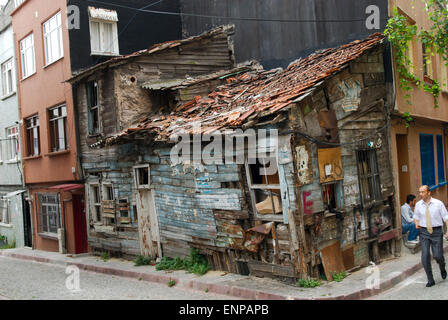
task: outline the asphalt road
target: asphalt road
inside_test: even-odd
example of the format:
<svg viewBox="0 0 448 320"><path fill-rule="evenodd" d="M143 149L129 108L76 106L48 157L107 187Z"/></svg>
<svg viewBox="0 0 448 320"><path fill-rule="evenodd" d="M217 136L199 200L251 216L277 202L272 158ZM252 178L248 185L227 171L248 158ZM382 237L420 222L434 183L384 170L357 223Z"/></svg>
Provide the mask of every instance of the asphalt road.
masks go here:
<svg viewBox="0 0 448 320"><path fill-rule="evenodd" d="M10 299L19 300L184 300L227 300L236 299L227 296L172 287L164 284L159 284L85 271L80 271L79 277L80 291L72 291L67 289L66 280L74 274L66 274L66 268L63 266L32 262L4 257L0 257L0 300ZM69 286L74 283L69 280Z"/></svg>
<svg viewBox="0 0 448 320"><path fill-rule="evenodd" d="M448 278L444 281L440 275L440 271L437 263L433 262L432 265L434 277L436 283L433 287L427 288L426 287L427 280L426 275L423 269L417 273L400 283L393 288L381 294L371 298L369 300L448 300Z"/></svg>

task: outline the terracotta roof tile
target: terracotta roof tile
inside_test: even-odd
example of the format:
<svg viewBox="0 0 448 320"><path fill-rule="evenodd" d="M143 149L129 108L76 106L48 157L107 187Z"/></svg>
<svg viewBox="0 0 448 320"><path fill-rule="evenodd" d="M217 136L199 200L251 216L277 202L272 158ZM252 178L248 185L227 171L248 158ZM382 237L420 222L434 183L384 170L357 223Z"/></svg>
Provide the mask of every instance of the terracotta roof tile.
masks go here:
<svg viewBox="0 0 448 320"><path fill-rule="evenodd" d="M165 120L160 120L160 115L151 117L139 124L142 132L149 133L155 136L155 140L169 140L170 136L179 134L184 131L191 132L194 125L200 124L209 131L215 128L222 128L232 126L239 126L252 119L279 112L292 103L299 97L309 93L309 89L321 83L324 79L345 68L349 62L359 58L365 51L374 47L385 39L382 34L376 33L363 40L359 40L338 47L318 51L305 58L294 61L285 70L277 69L269 71L252 70L232 77L232 81L220 86L206 97L198 97L178 107L171 115L167 115ZM126 131L104 140L102 144L113 144L124 138L132 138L132 133ZM162 128L154 124L161 121L168 125Z"/></svg>

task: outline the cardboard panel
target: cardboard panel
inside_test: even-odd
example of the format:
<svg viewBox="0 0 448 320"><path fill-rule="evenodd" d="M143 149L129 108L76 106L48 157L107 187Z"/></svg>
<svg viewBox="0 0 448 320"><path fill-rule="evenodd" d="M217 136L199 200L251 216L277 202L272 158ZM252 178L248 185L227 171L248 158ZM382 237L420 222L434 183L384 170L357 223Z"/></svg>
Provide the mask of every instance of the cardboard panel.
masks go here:
<svg viewBox="0 0 448 320"><path fill-rule="evenodd" d="M320 178L320 183L326 183L341 180L344 178L342 166L341 152L341 148L339 146L338 148L322 149L318 149L318 155Z"/></svg>

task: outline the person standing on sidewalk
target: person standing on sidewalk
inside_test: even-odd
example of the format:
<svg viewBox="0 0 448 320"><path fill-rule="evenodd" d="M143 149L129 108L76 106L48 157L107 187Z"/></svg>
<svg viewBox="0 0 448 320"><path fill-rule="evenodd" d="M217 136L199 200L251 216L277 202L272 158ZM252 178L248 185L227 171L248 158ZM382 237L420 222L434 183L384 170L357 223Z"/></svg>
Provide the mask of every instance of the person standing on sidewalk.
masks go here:
<svg viewBox="0 0 448 320"><path fill-rule="evenodd" d="M417 244L418 242L416 239L419 234L419 230L417 229L413 219L413 214L412 207L415 207L416 203L416 196L412 194L408 194L406 198L406 203L401 207L402 225L403 234L409 232L408 239L408 243Z"/></svg>
<svg viewBox="0 0 448 320"><path fill-rule="evenodd" d="M442 279L446 279L447 275L445 267L445 261L443 253L443 225L444 221L448 225L448 212L445 206L441 201L431 197L429 186L425 185L419 188L419 194L422 199L415 205L414 216L416 226L420 231L420 241L422 249L422 262L428 281L425 287L432 287L435 283L432 272L430 246L434 258L439 265L441 273Z"/></svg>

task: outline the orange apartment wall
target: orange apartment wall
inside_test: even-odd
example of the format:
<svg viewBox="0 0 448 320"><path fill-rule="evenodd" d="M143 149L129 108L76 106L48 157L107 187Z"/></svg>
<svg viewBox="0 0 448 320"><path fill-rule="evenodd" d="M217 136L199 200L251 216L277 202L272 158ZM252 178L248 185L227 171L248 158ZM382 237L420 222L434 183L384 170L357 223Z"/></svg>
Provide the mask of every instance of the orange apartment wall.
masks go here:
<svg viewBox="0 0 448 320"><path fill-rule="evenodd" d="M66 248L68 253L75 253L75 238L74 219L72 201L72 196L70 192L61 192L61 201L60 205L61 209L61 224L66 233L65 237L66 239ZM37 194L40 193L55 193L55 190L43 188L41 189L34 189L30 190L30 194L33 200L33 211L35 219L33 219L33 234L34 248L37 249L46 251L59 252L59 244L57 239L50 239L39 236L39 216L35 214L38 210L37 205L38 207Z"/></svg>
<svg viewBox="0 0 448 320"><path fill-rule="evenodd" d="M22 119L37 114L39 115L41 156L37 158L24 160L24 170L25 180L27 184L54 182L67 182L79 179L77 162L76 135L74 122L73 99L71 85L63 82L71 76L70 61L70 53L68 33L66 26L66 0L54 0L46 2L45 6L39 5L40 1L28 0L13 13L13 26L15 34L16 56L20 58L20 41L33 31L36 67L36 73L28 78L22 80L21 69L21 58L17 61L18 68L20 113ZM66 102L67 110L67 124L69 153L55 156L47 156L50 152L48 117L48 108L59 105ZM46 67L45 60L42 26L44 22L59 11L61 11L64 54L63 58ZM26 146L26 134L23 134L23 145ZM25 146L23 157L27 157ZM26 132L24 123L21 131ZM75 174L72 173L72 167L76 170Z"/></svg>
<svg viewBox="0 0 448 320"><path fill-rule="evenodd" d="M404 96L406 93L401 90L398 83L399 75L395 71L396 102L396 108L400 114L409 112L416 121L408 129L404 125L404 121L395 121L391 128L391 140L394 180L396 188L396 197L397 209L406 201L400 198L400 193L398 171L402 169L398 167L398 160L396 140L396 134L407 134L408 141L410 185L411 192L415 194L419 200L418 192L418 188L422 183L420 153L419 134L422 133L443 135L443 126L444 122L448 122L448 96L447 87L443 87L445 91L441 95L438 100L440 108L434 108L434 99L432 95L414 86L411 93L410 106ZM422 1L397 0L389 0L390 15L392 15L393 8L397 7L414 21L419 28L430 29L430 23ZM423 55L421 43L414 42L413 52L416 75L423 80ZM441 82L442 72L442 68L446 68L440 56L436 55L432 60L434 78ZM433 191L432 196L439 199L445 203L448 203L448 186L443 186ZM447 151L446 137L444 137L445 142L444 155L445 160ZM436 179L438 184L438 169L435 165ZM448 179L446 165L446 160L445 163L445 179ZM437 160L437 151L435 146L434 155Z"/></svg>

